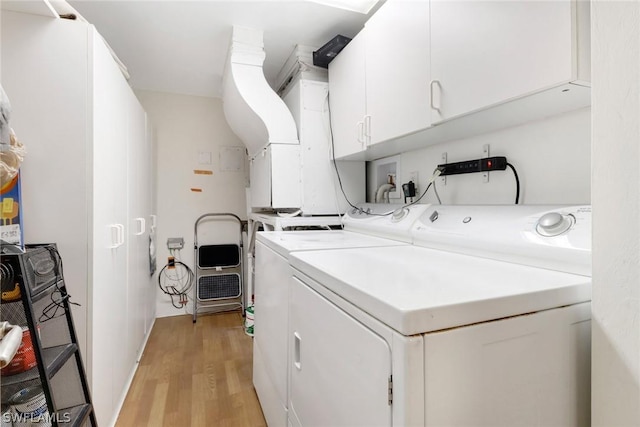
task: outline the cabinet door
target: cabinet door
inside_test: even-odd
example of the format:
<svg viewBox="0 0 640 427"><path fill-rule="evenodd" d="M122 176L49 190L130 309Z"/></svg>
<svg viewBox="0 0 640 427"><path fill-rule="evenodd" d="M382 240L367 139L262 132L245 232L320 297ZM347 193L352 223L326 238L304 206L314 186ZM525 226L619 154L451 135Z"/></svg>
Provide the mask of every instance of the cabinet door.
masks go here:
<svg viewBox="0 0 640 427"><path fill-rule="evenodd" d="M22 142L26 144L28 153L21 167L22 203L25 242L55 242L64 259L64 272L66 284L73 301L82 304L72 306L78 340L88 374L92 373L90 332L91 300L91 286L86 282L90 273L91 255L87 248L91 243L91 205L88 198L92 191L91 166L87 164L92 154L87 128L91 115L87 102L91 90L87 75L90 59L87 54L87 25L78 21L46 19L41 16L1 10L1 84L10 99L13 109L11 125Z"/></svg>
<svg viewBox="0 0 640 427"><path fill-rule="evenodd" d="M92 301L92 347L92 393L99 424L107 424L112 421L116 405L122 393L130 371L126 369L127 315L127 255L126 250L127 224L127 107L127 100L123 91L123 77L99 35L93 32L93 192L93 261L91 289Z"/></svg>
<svg viewBox="0 0 640 427"><path fill-rule="evenodd" d="M545 1L455 1L433 0L431 4L431 63L434 82L433 93L436 109L432 110L432 119L434 123L487 107L575 79L575 70L572 52L572 4L571 0Z"/></svg>
<svg viewBox="0 0 640 427"><path fill-rule="evenodd" d="M157 261L155 258L157 251L157 221L156 196L155 192L157 175L156 171L155 156L155 135L152 123L147 115L146 126L146 146L147 148L146 159L149 170L147 180L147 189L149 196L149 222L148 226L149 230L149 238L147 255L146 292L145 335L148 334L155 319L156 307L156 295L157 289L155 275L151 272L152 262L157 272Z"/></svg>
<svg viewBox="0 0 640 427"><path fill-rule="evenodd" d="M388 0L369 20L366 24L365 50L366 54L366 109L365 132L370 138L370 144L374 144L414 132L429 127L431 119L429 100L430 67L429 62L429 2L425 0Z"/></svg>
<svg viewBox="0 0 640 427"><path fill-rule="evenodd" d="M127 121L128 125L127 141L128 155L127 161L128 171L128 178L127 187L129 232L128 239L128 270L127 293L127 365L131 370L135 366L144 338L145 331L146 291L148 280L148 260L149 226L147 222L150 211L150 196L147 184L149 179L149 168L147 155L146 120L146 115L142 107L126 83L122 89L126 98Z"/></svg>
<svg viewBox="0 0 640 427"><path fill-rule="evenodd" d="M388 389L391 366L391 352L387 342L300 281L294 278L292 282L290 310L290 399L289 410L300 426L370 427L391 425L391 406L389 402Z"/></svg>
<svg viewBox="0 0 640 427"><path fill-rule="evenodd" d="M365 52L364 39L365 35L363 30L351 41L329 65L329 88L331 119L335 153L337 159L366 150L366 144L364 140L365 92Z"/></svg>

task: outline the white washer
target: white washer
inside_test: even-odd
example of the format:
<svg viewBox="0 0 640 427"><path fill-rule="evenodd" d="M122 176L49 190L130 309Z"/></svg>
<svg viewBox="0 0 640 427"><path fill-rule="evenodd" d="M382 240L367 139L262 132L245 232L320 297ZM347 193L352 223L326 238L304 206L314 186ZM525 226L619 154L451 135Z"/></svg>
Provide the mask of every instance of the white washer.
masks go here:
<svg viewBox="0 0 640 427"><path fill-rule="evenodd" d="M292 426L582 426L590 424L590 242L591 207L499 206L431 206L413 226L414 246L384 247L291 253L290 260L295 272L290 297L290 337L289 420Z"/></svg>
<svg viewBox="0 0 640 427"><path fill-rule="evenodd" d="M375 204L362 204L359 210L353 209L343 218L344 230L322 231L278 231L257 233L255 252L255 322L253 356L253 382L267 422L270 427L284 426L287 422L288 389L287 385L288 365L288 318L289 296L292 278L292 272L288 258L291 253L302 251L408 245L411 240L411 226L429 205L416 205L398 210L403 205Z"/></svg>

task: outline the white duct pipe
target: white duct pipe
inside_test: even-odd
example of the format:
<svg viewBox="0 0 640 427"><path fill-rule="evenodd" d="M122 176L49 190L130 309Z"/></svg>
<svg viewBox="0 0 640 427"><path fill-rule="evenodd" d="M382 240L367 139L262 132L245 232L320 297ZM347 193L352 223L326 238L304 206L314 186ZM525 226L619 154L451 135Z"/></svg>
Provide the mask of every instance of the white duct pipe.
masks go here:
<svg viewBox="0 0 640 427"><path fill-rule="evenodd" d="M250 158L256 157L268 144L299 144L297 127L294 118L285 103L273 90L266 80L263 70L263 63L266 56L263 41L263 31L240 26L233 26L232 38L223 78L223 106L225 116L230 127L246 146Z"/></svg>

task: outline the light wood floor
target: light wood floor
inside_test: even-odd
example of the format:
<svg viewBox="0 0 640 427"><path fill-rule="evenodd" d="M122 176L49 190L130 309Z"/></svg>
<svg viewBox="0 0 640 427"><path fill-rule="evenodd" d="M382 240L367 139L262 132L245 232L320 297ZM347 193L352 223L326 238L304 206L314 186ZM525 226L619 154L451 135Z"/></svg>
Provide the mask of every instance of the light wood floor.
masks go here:
<svg viewBox="0 0 640 427"><path fill-rule="evenodd" d="M180 316L157 319L115 427L144 426L178 426L255 427L266 426L252 383L252 339L244 334L243 321L239 312L199 316L196 324L192 324L192 316Z"/></svg>

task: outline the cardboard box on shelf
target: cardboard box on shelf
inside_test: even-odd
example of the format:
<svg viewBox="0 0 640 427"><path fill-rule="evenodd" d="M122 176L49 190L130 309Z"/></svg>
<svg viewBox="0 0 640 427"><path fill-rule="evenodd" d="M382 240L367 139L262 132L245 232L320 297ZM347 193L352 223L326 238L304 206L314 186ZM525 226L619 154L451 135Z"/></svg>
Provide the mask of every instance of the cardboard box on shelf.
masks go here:
<svg viewBox="0 0 640 427"><path fill-rule="evenodd" d="M0 239L8 243L17 245L24 249L23 231L21 205L20 172L11 180L7 182L3 182L0 191Z"/></svg>

